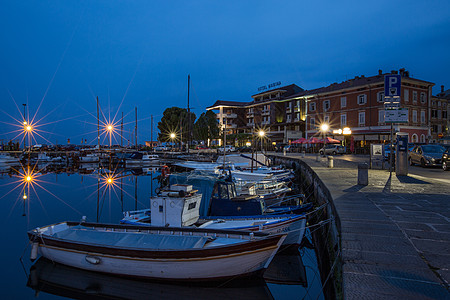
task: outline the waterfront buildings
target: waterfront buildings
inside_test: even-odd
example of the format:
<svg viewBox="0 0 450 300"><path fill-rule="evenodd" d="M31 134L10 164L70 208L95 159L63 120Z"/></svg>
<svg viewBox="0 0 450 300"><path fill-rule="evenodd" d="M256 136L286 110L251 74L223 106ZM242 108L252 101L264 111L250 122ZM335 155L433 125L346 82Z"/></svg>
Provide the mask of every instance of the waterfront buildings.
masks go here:
<svg viewBox="0 0 450 300"><path fill-rule="evenodd" d="M225 101L219 100L206 109L218 111L217 118L224 129L226 125L227 133L253 133L261 129L265 131L267 136L275 143L288 143L301 137L307 138L328 136L340 140L345 145L351 145L355 152L367 152L370 143L387 143L390 139L391 125L385 122L384 90L384 77L388 74L401 74L401 86L400 107L408 110L408 122L393 124L393 132L406 132L409 136L409 143L422 143L434 141L438 138L448 133L448 95L442 90L439 96L433 97L432 90L434 83L411 77L408 71L402 69L384 73L379 70L377 75L369 76L360 75L340 83L333 83L328 86L310 90L306 90L294 84L266 90L252 96L252 101L247 102ZM320 131L327 127L327 131Z"/></svg>

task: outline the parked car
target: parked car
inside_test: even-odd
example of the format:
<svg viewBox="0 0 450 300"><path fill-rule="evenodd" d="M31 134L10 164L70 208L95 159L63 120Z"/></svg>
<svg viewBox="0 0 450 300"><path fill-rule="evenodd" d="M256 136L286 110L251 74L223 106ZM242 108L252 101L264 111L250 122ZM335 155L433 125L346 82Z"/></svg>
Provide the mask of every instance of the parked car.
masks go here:
<svg viewBox="0 0 450 300"><path fill-rule="evenodd" d="M442 165L442 158L443 154L446 149L442 146L435 144L429 144L427 145L419 145L413 148L413 149L409 154L408 160L410 165L419 164L423 167L428 166L438 166Z"/></svg>
<svg viewBox="0 0 450 300"><path fill-rule="evenodd" d="M234 152L236 151L235 147L230 145L226 145L225 148L225 152ZM224 147L221 147L217 149L219 151L217 152L222 152L223 154L224 150Z"/></svg>
<svg viewBox="0 0 450 300"><path fill-rule="evenodd" d="M198 150L203 150L210 149L205 145L197 145L195 149Z"/></svg>
<svg viewBox="0 0 450 300"><path fill-rule="evenodd" d="M172 148L168 146L157 146L153 148L153 150L158 152L163 151L168 151Z"/></svg>
<svg viewBox="0 0 450 300"><path fill-rule="evenodd" d="M448 147L444 153L443 152L442 159L442 167L444 171L448 171L450 168L450 146L449 149Z"/></svg>
<svg viewBox="0 0 450 300"><path fill-rule="evenodd" d="M325 145L323 148L319 149L319 151L320 155L324 155L333 154L333 155L340 154L344 154L345 152L345 147L340 145L332 144L328 145Z"/></svg>

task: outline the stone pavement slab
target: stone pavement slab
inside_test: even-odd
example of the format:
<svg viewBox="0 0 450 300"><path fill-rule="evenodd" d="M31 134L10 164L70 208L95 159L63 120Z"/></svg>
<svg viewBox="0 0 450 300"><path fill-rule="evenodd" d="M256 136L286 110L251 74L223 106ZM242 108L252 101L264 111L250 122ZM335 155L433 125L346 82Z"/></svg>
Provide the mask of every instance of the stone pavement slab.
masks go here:
<svg viewBox="0 0 450 300"><path fill-rule="evenodd" d="M357 162L334 160L334 168L328 168L326 159L317 162L313 156L302 158L298 155L292 155L297 159L303 160L314 170L330 191L341 221L342 232L344 293L347 299L450 299L448 288L450 277L449 265L450 255L450 182L443 180L434 180L418 176L390 176L387 170L369 170L369 186L357 186Z"/></svg>

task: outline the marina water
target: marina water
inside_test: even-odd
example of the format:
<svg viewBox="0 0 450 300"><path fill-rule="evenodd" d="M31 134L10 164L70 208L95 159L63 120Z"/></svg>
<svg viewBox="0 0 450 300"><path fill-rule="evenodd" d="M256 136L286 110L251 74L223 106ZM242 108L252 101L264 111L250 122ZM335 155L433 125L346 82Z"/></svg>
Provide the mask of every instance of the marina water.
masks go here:
<svg viewBox="0 0 450 300"><path fill-rule="evenodd" d="M92 298L145 299L194 299L209 299L220 296L225 299L246 297L252 299L323 299L322 286L315 253L311 245L287 250L283 253L277 254L264 279L247 281L240 278L224 283L214 283L204 284L160 282L125 278L83 271L59 265L40 259L34 263L29 260L30 248L26 234L30 229L67 220L74 221L81 220L85 215L87 222L118 223L125 211L148 208L150 196L158 186L156 178L159 174L158 169L147 169L125 170L117 173L110 185L98 176L98 170L91 170L85 174L64 170L44 171L34 178L29 190L23 190L23 179L10 169L3 169L0 175L1 215L2 213L4 243L2 249L4 272L1 283L3 299L34 299L36 295L40 299ZM308 230L304 238L310 241Z"/></svg>

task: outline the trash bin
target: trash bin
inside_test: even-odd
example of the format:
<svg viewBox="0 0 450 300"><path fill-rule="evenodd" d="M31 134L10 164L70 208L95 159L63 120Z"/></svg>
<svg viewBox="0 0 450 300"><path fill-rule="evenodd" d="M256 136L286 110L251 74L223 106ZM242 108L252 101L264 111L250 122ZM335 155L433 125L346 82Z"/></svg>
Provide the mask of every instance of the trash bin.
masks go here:
<svg viewBox="0 0 450 300"><path fill-rule="evenodd" d="M328 168L332 168L334 167L333 156L328 156Z"/></svg>
<svg viewBox="0 0 450 300"><path fill-rule="evenodd" d="M368 185L368 164L366 163L359 163L358 166L358 185Z"/></svg>

